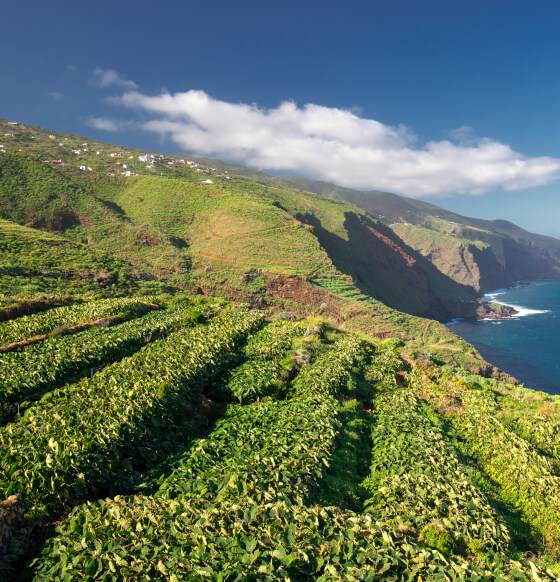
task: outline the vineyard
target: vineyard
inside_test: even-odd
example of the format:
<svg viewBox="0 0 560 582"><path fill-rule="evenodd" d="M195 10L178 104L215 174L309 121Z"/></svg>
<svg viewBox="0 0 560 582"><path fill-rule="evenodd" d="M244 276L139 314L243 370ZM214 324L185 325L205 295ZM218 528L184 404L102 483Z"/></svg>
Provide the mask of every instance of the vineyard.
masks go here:
<svg viewBox="0 0 560 582"><path fill-rule="evenodd" d="M271 317L204 296L91 299L0 322L0 498L5 501L0 507L0 579L9 581L288 580L557 580L560 576L560 399L447 366L395 339L381 340L346 332L319 318ZM24 508L24 517L12 518L14 506Z"/></svg>

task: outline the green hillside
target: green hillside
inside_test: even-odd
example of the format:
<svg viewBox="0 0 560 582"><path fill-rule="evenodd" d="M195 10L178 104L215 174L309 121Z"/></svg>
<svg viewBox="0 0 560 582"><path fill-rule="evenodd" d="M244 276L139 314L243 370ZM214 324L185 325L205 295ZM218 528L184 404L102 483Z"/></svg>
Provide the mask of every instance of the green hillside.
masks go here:
<svg viewBox="0 0 560 582"><path fill-rule="evenodd" d="M67 237L118 254L120 258L186 289L198 285L209 291L238 295L267 295L267 281L272 277L295 275L312 279L316 277L349 278L363 292L400 311L447 321L457 313L475 315L475 291L443 274L418 252L405 246L395 233L354 206L340 203L284 186L268 185L243 176L228 174L205 166L191 167L182 160L155 155L146 164L138 159L150 154L98 143L92 144L77 136L54 135L37 128L4 125L11 128L18 148L0 155L0 197L3 202L2 216L6 219L63 233Z"/></svg>
<svg viewBox="0 0 560 582"><path fill-rule="evenodd" d="M555 580L560 572L560 520L558 446L560 399L437 364L422 354L407 352L406 361L401 358L402 341L376 341L338 330L322 319L273 320L208 299L183 297L181 301L160 302L163 308L125 323L96 331L97 340L79 341L80 334L54 337L41 350L6 353L27 362L0 391L2 399L19 394L19 412L0 427L0 480L5 512L14 516L0 536L1 572L4 580L95 580L268 579L327 580L448 579L465 580ZM13 383L19 377L28 394L37 394L25 370L64 375L63 366L84 357L76 351L68 360L69 341L104 359L105 367L57 389L53 379L40 400L22 401L27 395ZM134 328L145 334L149 326L160 331L149 340L111 352L103 337L128 338ZM21 339L31 332L35 315L19 326ZM506 439L512 448L498 445ZM26 518L17 517L24 506Z"/></svg>
<svg viewBox="0 0 560 582"><path fill-rule="evenodd" d="M405 244L415 249L428 259L443 273L459 283L466 284L479 293L502 287L506 287L521 279L559 278L560 240L528 232L507 221L499 220L492 221L465 217L428 203L385 192L376 191L362 192L340 187L324 182L316 182L300 178L281 178L285 182L336 199L348 201L365 210L373 217L391 226Z"/></svg>
<svg viewBox="0 0 560 582"><path fill-rule="evenodd" d="M9 582L38 581L259 580L557 580L560 574L560 398L529 390L484 361L474 349L436 320L459 314L474 317L489 314L476 298L499 259L509 275L516 255L522 272L535 251L552 270L555 241L537 239L508 223L482 224L457 220L457 229L412 200L416 218L383 220L348 202L329 199L331 184L318 194L292 182L209 160L165 156L0 120L4 144L0 159L0 579Z"/></svg>
<svg viewBox="0 0 560 582"><path fill-rule="evenodd" d="M29 299L37 299L50 296L59 297L66 295L93 295L99 293L109 296L140 292L149 293L172 288L168 285L155 280L153 276L135 269L129 264L110 253L101 251L88 245L78 244L49 232L36 230L18 225L12 222L0 219L0 308Z"/></svg>

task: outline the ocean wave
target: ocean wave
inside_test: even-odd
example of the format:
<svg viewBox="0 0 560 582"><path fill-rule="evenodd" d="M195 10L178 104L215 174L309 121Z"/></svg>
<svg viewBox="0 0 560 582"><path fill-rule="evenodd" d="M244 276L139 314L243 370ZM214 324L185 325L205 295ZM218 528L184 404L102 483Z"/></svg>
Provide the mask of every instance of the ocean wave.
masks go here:
<svg viewBox="0 0 560 582"><path fill-rule="evenodd" d="M544 310L532 309L517 305L513 304L496 301L493 302L495 303L509 307L514 309L518 312L514 314L510 317L517 318L532 315L542 314L551 312L548 310Z"/></svg>
<svg viewBox="0 0 560 582"><path fill-rule="evenodd" d="M515 305L502 303L506 305L515 309L519 313L513 314L513 317L522 317L530 315L542 314L551 312L548 310L543 310L531 309Z"/></svg>
<svg viewBox="0 0 560 582"><path fill-rule="evenodd" d="M481 297L481 301L484 302L496 302L495 299L497 296L505 294L508 290L507 288L504 288L489 292L485 294Z"/></svg>
<svg viewBox="0 0 560 582"><path fill-rule="evenodd" d="M551 310L541 310L528 308L514 304L506 303L495 298L506 293L510 289L502 288L487 293L481 297L481 302L491 302L506 306L514 309L518 312L511 316L516 318L547 313ZM513 288L525 287L527 284L516 284Z"/></svg>

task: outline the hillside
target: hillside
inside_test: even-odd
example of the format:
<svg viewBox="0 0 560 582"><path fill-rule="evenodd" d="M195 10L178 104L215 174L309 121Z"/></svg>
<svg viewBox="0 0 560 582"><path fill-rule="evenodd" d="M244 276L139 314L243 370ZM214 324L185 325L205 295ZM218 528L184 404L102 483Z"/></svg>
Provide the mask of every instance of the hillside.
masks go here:
<svg viewBox="0 0 560 582"><path fill-rule="evenodd" d="M204 290L252 299L259 295L266 299L270 279L290 275L310 279L327 277L350 281L358 290L399 311L445 321L455 316L477 317L476 290L443 273L418 251L404 244L394 231L353 205L337 203L308 192L231 173L196 163L187 164L184 160L85 140L78 136L51 134L44 130L3 122L14 145L0 156L0 194L2 218L56 232L109 251L158 277L191 289L197 284ZM296 257L294 249L302 249Z"/></svg>
<svg viewBox="0 0 560 582"><path fill-rule="evenodd" d="M560 524L558 444L560 400L440 364L394 340L376 341L338 330L322 319L272 320L216 300L184 296L173 299L150 297L151 311L139 311L139 301L105 300L12 320L0 325L1 336L21 339L70 317L75 321L128 310L129 321L50 338L0 356L0 391L5 413L0 430L0 489L5 500L0 516L0 573L4 581L243 579L352 580L423 579L555 581L560 571ZM97 372L87 373L94 360Z"/></svg>
<svg viewBox="0 0 560 582"><path fill-rule="evenodd" d="M338 187L332 184L311 181L299 178L283 178L286 182L329 197L350 202L365 210L372 216L389 225L405 244L417 250L434 264L440 271L459 283L469 286L479 294L498 288L512 286L515 281L522 279L560 278L560 240L528 232L505 220L484 220L465 217L428 203L389 193L376 191L362 192Z"/></svg>
<svg viewBox="0 0 560 582"><path fill-rule="evenodd" d="M2 121L3 143L0 164L0 579L8 581L257 580L556 580L560 574L560 397L529 390L484 361L472 347L426 314L442 319L460 313L473 317L489 313L476 301L475 276L461 280L461 271L446 273L427 255L446 245L463 256L474 274L483 261L464 255L465 244L495 257L495 243L392 220L391 226L352 204L288 185L284 178L116 146ZM501 237L504 250L536 240L512 225L499 223L481 235ZM398 228L414 226L419 246L406 243Z"/></svg>
<svg viewBox="0 0 560 582"><path fill-rule="evenodd" d="M560 240L528 232L505 220L485 220L466 217L425 202L381 191L358 191L321 181L314 181L303 177L285 176L274 177L258 171L206 158L191 158L199 162L246 176L261 183L295 187L304 192L313 192L329 198L350 202L366 211L370 216L387 225L398 237L400 246L415 250L432 263L439 271L458 283L468 287L478 295L494 289L512 286L514 282L523 279L557 279L560 275Z"/></svg>

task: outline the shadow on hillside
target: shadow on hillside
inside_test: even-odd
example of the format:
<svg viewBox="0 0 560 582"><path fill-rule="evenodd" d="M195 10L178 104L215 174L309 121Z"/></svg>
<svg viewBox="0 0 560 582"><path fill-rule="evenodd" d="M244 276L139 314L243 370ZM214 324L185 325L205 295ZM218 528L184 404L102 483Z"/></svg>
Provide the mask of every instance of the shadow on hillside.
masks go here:
<svg viewBox="0 0 560 582"><path fill-rule="evenodd" d="M474 291L465 285L461 285L442 273L418 252L408 247L389 227L352 212L346 212L344 226L348 235L348 241L327 230L314 215L298 213L295 218L313 227L314 233L338 270L347 275L351 276L356 286L362 293L375 297L390 307L415 315L434 318L444 322L456 316L454 305L461 301L471 301L476 298Z"/></svg>

